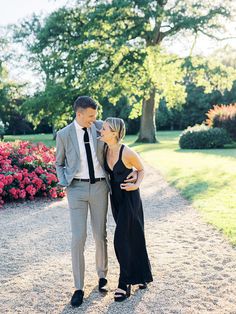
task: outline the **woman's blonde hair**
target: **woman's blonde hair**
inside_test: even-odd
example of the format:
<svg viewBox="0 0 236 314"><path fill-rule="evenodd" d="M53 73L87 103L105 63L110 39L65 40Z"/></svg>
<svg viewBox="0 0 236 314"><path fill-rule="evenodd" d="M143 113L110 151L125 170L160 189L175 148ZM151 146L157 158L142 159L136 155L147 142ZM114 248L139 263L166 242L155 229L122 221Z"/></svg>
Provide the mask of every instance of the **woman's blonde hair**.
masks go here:
<svg viewBox="0 0 236 314"><path fill-rule="evenodd" d="M124 138L126 131L126 129L125 124L123 119L119 118L110 117L106 119L105 122L108 123L111 130L111 131L116 132L117 132L117 141L119 142Z"/></svg>

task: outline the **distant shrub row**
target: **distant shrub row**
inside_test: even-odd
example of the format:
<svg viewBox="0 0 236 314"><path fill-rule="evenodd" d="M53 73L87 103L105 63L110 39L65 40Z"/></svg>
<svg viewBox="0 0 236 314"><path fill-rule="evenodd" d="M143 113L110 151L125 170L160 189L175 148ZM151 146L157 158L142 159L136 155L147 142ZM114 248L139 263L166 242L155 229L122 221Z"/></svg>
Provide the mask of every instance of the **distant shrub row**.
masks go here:
<svg viewBox="0 0 236 314"><path fill-rule="evenodd" d="M185 130L182 133L179 140L179 144L180 148L185 149L193 149L216 148L222 148L226 144L230 143L232 140L236 140L236 104L216 106L207 113L207 117L206 124L198 125L193 126L195 127L189 127Z"/></svg>
<svg viewBox="0 0 236 314"><path fill-rule="evenodd" d="M182 149L193 149L214 148L221 148L226 144L230 142L230 138L226 130L218 128L211 128L205 125L195 125L197 126L187 128L181 135L180 137L179 144Z"/></svg>

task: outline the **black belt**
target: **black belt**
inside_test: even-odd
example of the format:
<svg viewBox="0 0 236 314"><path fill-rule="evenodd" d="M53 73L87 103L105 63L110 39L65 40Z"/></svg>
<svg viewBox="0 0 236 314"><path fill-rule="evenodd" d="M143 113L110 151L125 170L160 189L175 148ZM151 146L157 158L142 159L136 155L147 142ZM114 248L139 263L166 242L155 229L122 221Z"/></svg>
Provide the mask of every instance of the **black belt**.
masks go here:
<svg viewBox="0 0 236 314"><path fill-rule="evenodd" d="M90 182L90 179L84 179L74 178L73 180L79 181L82 182ZM105 180L105 177L101 177L103 178L95 178L95 182L101 181Z"/></svg>

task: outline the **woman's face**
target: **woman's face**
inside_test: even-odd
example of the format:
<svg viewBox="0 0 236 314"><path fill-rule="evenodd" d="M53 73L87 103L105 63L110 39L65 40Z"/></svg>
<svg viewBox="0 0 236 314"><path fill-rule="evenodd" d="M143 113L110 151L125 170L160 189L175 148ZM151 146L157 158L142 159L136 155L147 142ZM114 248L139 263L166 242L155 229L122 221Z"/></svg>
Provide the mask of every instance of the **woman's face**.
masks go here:
<svg viewBox="0 0 236 314"><path fill-rule="evenodd" d="M116 140L116 132L112 131L109 124L106 121L105 123L104 121L103 126L100 132L101 134L100 140L106 143L109 143L114 141L115 138Z"/></svg>

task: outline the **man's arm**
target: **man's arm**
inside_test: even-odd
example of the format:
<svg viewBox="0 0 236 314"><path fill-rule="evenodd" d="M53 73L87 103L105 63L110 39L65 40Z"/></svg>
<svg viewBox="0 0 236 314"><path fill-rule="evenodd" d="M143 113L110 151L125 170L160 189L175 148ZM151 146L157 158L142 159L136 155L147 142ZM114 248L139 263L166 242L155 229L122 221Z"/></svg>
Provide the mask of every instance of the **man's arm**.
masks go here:
<svg viewBox="0 0 236 314"><path fill-rule="evenodd" d="M135 183L137 181L138 177L138 172L139 171L135 170L131 172L124 181L124 182L129 183Z"/></svg>
<svg viewBox="0 0 236 314"><path fill-rule="evenodd" d="M68 184L66 180L64 172L65 164L65 147L62 139L59 132L58 134L57 132L56 143L56 169L58 180L59 180L58 185L66 187Z"/></svg>

